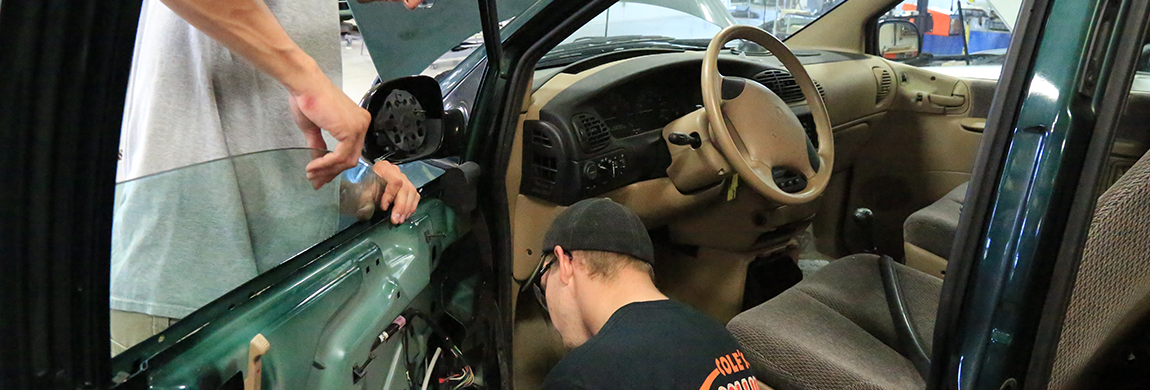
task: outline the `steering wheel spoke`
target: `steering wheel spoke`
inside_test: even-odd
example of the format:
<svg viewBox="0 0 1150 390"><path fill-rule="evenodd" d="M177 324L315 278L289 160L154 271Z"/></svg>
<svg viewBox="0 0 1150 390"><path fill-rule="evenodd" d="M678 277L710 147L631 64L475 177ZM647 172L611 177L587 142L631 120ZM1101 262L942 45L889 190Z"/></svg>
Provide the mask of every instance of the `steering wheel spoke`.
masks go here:
<svg viewBox="0 0 1150 390"><path fill-rule="evenodd" d="M759 160L749 160L748 164L751 170L755 172L756 176L763 177L773 177L773 168L769 163Z"/></svg>

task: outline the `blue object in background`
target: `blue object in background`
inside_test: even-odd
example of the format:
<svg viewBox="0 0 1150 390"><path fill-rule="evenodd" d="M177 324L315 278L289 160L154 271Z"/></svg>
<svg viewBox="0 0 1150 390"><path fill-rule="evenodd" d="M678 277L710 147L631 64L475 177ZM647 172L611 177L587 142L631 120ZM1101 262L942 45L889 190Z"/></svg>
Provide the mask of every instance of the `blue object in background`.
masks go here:
<svg viewBox="0 0 1150 390"><path fill-rule="evenodd" d="M1008 47L1010 42L1011 36L1010 32L988 31L970 31L970 40L968 44L969 53L976 53L982 51L997 49L1004 49Z"/></svg>
<svg viewBox="0 0 1150 390"><path fill-rule="evenodd" d="M951 36L945 36L926 34L922 37L924 38L922 52L926 53L930 53L936 56L943 55L959 55L963 54L963 37L959 35Z"/></svg>
<svg viewBox="0 0 1150 390"><path fill-rule="evenodd" d="M922 53L930 53L936 56L943 55L963 55L963 45L962 36L958 35L948 36L944 36L925 34L924 36ZM982 51L1007 48L1010 42L1011 34L1007 32L975 31L971 31L968 46L969 53L976 53Z"/></svg>

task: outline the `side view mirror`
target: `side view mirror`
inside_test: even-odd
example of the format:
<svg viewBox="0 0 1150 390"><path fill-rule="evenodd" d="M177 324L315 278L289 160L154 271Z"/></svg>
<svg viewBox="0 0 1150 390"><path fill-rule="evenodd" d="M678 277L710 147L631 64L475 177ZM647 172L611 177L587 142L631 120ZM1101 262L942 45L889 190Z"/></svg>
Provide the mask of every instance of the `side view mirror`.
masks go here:
<svg viewBox="0 0 1150 390"><path fill-rule="evenodd" d="M371 161L382 159L401 163L426 158L437 152L446 143L450 143L446 129L452 126L452 115L445 113L439 84L432 78L425 76L409 76L377 84L371 88L361 102L361 106L368 110L372 117L364 142L363 157Z"/></svg>
<svg viewBox="0 0 1150 390"><path fill-rule="evenodd" d="M920 54L923 39L918 27L914 23L904 20L889 20L878 23L878 35L877 48L881 56L891 60L904 61L917 58Z"/></svg>

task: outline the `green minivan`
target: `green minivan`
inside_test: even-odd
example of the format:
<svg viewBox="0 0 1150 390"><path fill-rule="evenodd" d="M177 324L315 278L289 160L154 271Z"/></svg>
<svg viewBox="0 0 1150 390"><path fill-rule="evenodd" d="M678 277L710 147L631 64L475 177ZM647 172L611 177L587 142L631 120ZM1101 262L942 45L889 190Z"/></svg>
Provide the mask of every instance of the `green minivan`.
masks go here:
<svg viewBox="0 0 1150 390"><path fill-rule="evenodd" d="M0 171L9 175L0 189L0 389L249 389L256 385L276 389L536 388L566 351L536 301L519 293L543 253L543 235L556 215L578 200L605 196L633 210L645 224L656 247L655 280L662 292L728 326L763 386L778 389L1138 389L1150 386L1150 123L1150 76L1139 71L1150 12L1149 0L1034 0L1014 1L862 0L754 2L756 19L734 14L723 0L480 0L476 3L443 0L407 13L400 4L348 2L379 76L360 103L373 115L360 164L317 193L300 174L313 150L277 149L236 156L116 183L116 154L140 0L4 0L0 19ZM209 238L180 257L222 257L241 239L261 258L259 272L151 337L113 356L109 344L109 273L119 271L126 244L167 250L164 239L132 240L128 232L138 218L210 221L223 209L180 214L163 205L211 201L219 179L238 184L238 194L261 193L269 176L284 176L271 196L241 195L250 236ZM382 159L398 164L423 195L417 212L399 226L368 206L380 180L367 166ZM975 38L982 14L1003 21L1010 36L986 52ZM759 28L766 20L791 20L783 41ZM428 76L415 76L444 56L465 58ZM179 182L178 193L149 192Z"/></svg>

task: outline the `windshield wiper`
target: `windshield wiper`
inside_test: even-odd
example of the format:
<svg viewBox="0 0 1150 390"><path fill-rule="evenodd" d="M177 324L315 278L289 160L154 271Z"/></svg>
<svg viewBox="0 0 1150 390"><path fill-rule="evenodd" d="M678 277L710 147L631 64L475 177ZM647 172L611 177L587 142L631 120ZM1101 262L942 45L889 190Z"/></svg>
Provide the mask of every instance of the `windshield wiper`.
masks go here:
<svg viewBox="0 0 1150 390"><path fill-rule="evenodd" d="M588 57L623 50L657 48L681 51L692 50L705 50L709 41L704 39L678 39L662 36L628 35L626 36L591 37L579 38L572 42L560 45L541 58L537 65L538 69L567 65Z"/></svg>
<svg viewBox="0 0 1150 390"><path fill-rule="evenodd" d="M607 44L620 44L646 42L666 42L673 41L675 38L655 35L623 35L621 36L603 36L605 37L594 36L580 37L569 43L559 45L554 49L563 50L581 47L602 45Z"/></svg>

